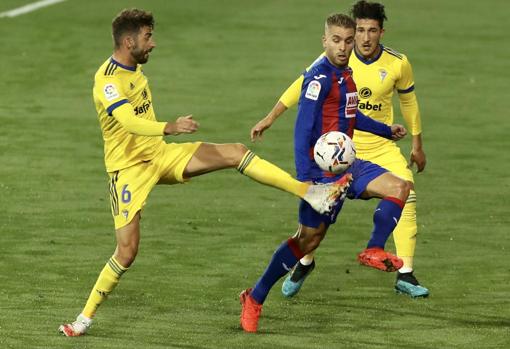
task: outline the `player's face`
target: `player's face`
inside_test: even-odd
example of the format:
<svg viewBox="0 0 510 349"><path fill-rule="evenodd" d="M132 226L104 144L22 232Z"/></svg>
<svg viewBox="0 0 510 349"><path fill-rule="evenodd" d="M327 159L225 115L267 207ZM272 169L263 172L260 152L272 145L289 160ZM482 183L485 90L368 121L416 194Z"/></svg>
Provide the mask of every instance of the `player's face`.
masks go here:
<svg viewBox="0 0 510 349"><path fill-rule="evenodd" d="M130 52L133 59L139 64L143 64L147 62L149 58L149 53L156 47L155 43L153 39L153 35L152 28L146 26L141 28L139 32L134 41L135 43Z"/></svg>
<svg viewBox="0 0 510 349"><path fill-rule="evenodd" d="M355 41L357 52L366 58L373 58L377 54L380 41L384 33L384 29L380 28L379 21L372 19L356 19L356 28Z"/></svg>
<svg viewBox="0 0 510 349"><path fill-rule="evenodd" d="M327 27L323 38L323 46L325 50L325 54L330 62L337 67L344 67L348 65L349 58L354 46L354 29L332 25L332 26Z"/></svg>

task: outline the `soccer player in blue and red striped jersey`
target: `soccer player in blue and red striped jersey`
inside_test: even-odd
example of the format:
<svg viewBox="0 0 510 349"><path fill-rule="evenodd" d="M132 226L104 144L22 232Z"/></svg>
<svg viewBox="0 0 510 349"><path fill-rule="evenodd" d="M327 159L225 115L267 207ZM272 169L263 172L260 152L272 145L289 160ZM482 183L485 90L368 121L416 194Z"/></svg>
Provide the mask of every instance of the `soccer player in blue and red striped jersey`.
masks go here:
<svg viewBox="0 0 510 349"><path fill-rule="evenodd" d="M372 133L389 139L398 140L406 135L406 129L400 125L389 126L366 116L358 110L358 96L351 69L347 65L354 46L354 37L356 25L353 19L343 14L333 14L327 18L323 40L325 55L304 76L295 128L295 159L297 178L302 181L317 183L332 183L342 178L353 180L346 195L352 199L369 199L375 197L382 199L374 212L374 228L366 249L358 255L358 260L365 265L386 271L395 271L402 267L402 260L384 250L386 241L398 222L410 190L409 184L380 166L357 158L346 174L336 175L321 170L313 159L313 148L318 138L327 131L341 131L352 137L355 129ZM299 226L296 234L280 245L262 276L253 287L242 292L240 298L242 306L241 325L246 332L256 332L263 304L272 286L283 276L306 254L316 249L325 235L330 225L334 223L343 203L343 197L329 214L318 214L305 201L301 201L299 209Z"/></svg>
<svg viewBox="0 0 510 349"><path fill-rule="evenodd" d="M426 167L426 156L423 148L421 118L416 95L413 71L410 62L406 56L380 43L385 32L384 23L387 19L384 4L359 0L352 7L350 11L356 22L355 46L348 65L353 71L353 76L360 92L358 107L366 116L389 125L393 123L394 111L392 99L395 92L398 92L401 113L412 135L412 148L408 162L395 142L367 132L355 130L354 139L357 157L378 164L410 183L411 189L400 219L392 234L394 239L397 255L404 263L402 268L398 271L395 286L396 291L414 297L427 297L430 291L421 285L413 273L414 256L417 236L416 197L412 167L415 162L419 174ZM269 113L251 129L252 140L259 138L266 129L289 108L298 104L304 78L303 74L289 86ZM313 252L302 258L282 284L282 294L286 297L292 297L298 293L305 279L315 267ZM323 52L307 69L308 70L325 56Z"/></svg>

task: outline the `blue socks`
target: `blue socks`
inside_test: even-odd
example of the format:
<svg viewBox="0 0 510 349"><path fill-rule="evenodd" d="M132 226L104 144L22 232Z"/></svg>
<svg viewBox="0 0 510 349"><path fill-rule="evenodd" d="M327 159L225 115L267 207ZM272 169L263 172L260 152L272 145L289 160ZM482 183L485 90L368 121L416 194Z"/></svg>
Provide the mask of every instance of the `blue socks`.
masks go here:
<svg viewBox="0 0 510 349"><path fill-rule="evenodd" d="M267 268L251 292L251 296L260 304L264 302L270 290L279 279L290 271L303 255L298 246L290 237L287 241L283 242L275 252Z"/></svg>
<svg viewBox="0 0 510 349"><path fill-rule="evenodd" d="M370 239L368 243L367 248L377 247L384 248L386 241L395 228L401 216L405 202L393 197L387 197L381 200L375 211L373 216L374 228Z"/></svg>

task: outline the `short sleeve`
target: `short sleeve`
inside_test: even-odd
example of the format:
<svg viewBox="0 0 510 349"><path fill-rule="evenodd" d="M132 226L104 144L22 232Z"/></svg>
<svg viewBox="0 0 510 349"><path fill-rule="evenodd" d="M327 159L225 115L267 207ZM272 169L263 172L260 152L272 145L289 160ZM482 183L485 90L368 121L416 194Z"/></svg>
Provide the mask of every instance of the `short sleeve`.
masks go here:
<svg viewBox="0 0 510 349"><path fill-rule="evenodd" d="M414 78L412 69L411 65L406 56L403 56L402 62L401 66L400 77L396 83L396 88L399 93L406 93L414 91Z"/></svg>

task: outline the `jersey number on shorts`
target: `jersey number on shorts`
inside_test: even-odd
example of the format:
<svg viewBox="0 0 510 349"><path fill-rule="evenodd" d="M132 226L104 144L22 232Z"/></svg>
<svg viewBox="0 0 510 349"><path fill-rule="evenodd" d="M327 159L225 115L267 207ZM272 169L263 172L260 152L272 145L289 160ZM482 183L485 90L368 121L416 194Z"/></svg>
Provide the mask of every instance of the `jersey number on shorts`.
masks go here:
<svg viewBox="0 0 510 349"><path fill-rule="evenodd" d="M122 189L121 198L123 203L129 203L131 200L131 193L128 189L127 191L128 184L124 185Z"/></svg>

